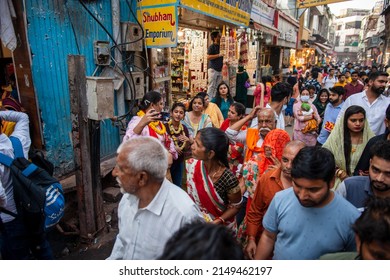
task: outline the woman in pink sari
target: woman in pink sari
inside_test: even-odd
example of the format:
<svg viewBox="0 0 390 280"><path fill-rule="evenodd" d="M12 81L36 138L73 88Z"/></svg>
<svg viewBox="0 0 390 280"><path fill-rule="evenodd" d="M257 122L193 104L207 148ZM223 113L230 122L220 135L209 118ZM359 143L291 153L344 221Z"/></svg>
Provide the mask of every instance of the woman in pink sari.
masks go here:
<svg viewBox="0 0 390 280"><path fill-rule="evenodd" d="M199 130L195 138L191 148L193 157L186 162L187 179L187 191L190 196L199 207L204 215L206 221L218 224L223 224L232 229L236 233L236 226L235 217L241 207L242 199L241 192L237 178L229 168L227 156L229 145L229 141L224 132L216 128L210 127Z"/></svg>

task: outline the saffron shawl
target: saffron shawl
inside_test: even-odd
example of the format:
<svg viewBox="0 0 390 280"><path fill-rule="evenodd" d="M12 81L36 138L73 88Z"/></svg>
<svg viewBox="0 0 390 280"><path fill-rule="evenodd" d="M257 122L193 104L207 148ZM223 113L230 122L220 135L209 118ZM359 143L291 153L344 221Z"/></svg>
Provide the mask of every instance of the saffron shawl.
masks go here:
<svg viewBox="0 0 390 280"><path fill-rule="evenodd" d="M245 157L245 161L247 161L252 157L254 153L256 154L260 152L261 151L261 147L258 147L257 144L260 138L259 131L257 128L249 128L247 129L246 144L247 147Z"/></svg>
<svg viewBox="0 0 390 280"><path fill-rule="evenodd" d="M270 148L272 155L280 161L282 156L283 150L286 144L290 141L290 137L288 133L284 130L280 129L274 129L269 132L265 138L262 147L258 148L259 152L256 156L252 156L249 160L245 162L243 172L244 180L246 188L249 192L250 198L252 198L257 184L257 181L263 173L267 170L270 165L274 165L273 161L265 156L266 147Z"/></svg>
<svg viewBox="0 0 390 280"><path fill-rule="evenodd" d="M323 147L326 148L332 152L335 158L335 162L337 167L342 170L346 171L346 162L344 154L344 114L336 123L326 142L324 143ZM355 151L350 153L350 164L349 169L352 175L360 158L367 143L371 138L375 136L370 127L366 117L364 122L364 126L362 138L362 144L357 145ZM335 186L334 184L333 190L336 190L341 182L341 180L336 177Z"/></svg>

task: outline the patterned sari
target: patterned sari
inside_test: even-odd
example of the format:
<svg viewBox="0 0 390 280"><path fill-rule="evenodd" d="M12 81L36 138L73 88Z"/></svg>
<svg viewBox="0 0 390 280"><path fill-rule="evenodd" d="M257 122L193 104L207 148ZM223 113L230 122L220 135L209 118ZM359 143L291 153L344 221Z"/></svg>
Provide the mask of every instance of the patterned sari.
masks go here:
<svg viewBox="0 0 390 280"><path fill-rule="evenodd" d="M211 179L204 165L203 161L191 158L186 161L187 181L187 191L189 195L193 200L199 207L204 217L207 222L212 222L215 218L219 217L226 211L227 207L224 201L221 197L217 192ZM225 225L229 228L236 232L236 223L234 217L226 221Z"/></svg>
<svg viewBox="0 0 390 280"><path fill-rule="evenodd" d="M274 129L269 132L265 138L262 147L258 148L258 153L252 154L250 158L244 163L243 174L245 186L249 193L249 198L247 206L249 210L250 200L253 196L256 186L258 178L267 170L269 166L274 164L272 160L265 155L267 147L271 151L272 155L280 160L282 156L283 150L286 144L290 141L290 137L288 133L284 130L280 129Z"/></svg>

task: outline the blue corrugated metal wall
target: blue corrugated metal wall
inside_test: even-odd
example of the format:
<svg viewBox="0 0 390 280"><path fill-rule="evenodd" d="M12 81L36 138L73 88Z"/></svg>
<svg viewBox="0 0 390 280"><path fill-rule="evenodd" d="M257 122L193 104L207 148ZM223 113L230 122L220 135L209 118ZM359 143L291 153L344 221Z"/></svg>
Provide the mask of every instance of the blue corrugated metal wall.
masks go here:
<svg viewBox="0 0 390 280"><path fill-rule="evenodd" d="M93 58L93 41L98 40L110 40L109 36L87 12L77 0L55 0L51 1L25 0L27 23L27 32L31 50L33 80L41 113L44 141L48 157L55 165L59 174L65 174L74 169L73 152L70 133L71 129L70 110L67 64L67 55L72 54L85 55L87 75L92 75L95 69ZM111 1L107 0L84 1L86 6L112 35L112 24ZM101 156L104 157L114 153L119 143L118 129L112 126L110 121L102 122L101 145ZM126 1L121 1L122 16L129 20L128 15L129 10ZM136 1L130 0L131 4L135 10Z"/></svg>

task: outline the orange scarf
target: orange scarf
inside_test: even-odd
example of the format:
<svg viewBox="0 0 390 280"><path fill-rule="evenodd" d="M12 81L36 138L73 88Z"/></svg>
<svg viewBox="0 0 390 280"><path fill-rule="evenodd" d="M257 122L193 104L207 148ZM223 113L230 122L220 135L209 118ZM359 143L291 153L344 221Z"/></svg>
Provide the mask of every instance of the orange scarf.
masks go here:
<svg viewBox="0 0 390 280"><path fill-rule="evenodd" d="M261 151L261 147L258 147L257 144L260 138L259 131L257 128L249 128L247 131L246 142L247 148L245 156L245 162L249 160L253 155L253 153L258 153Z"/></svg>

